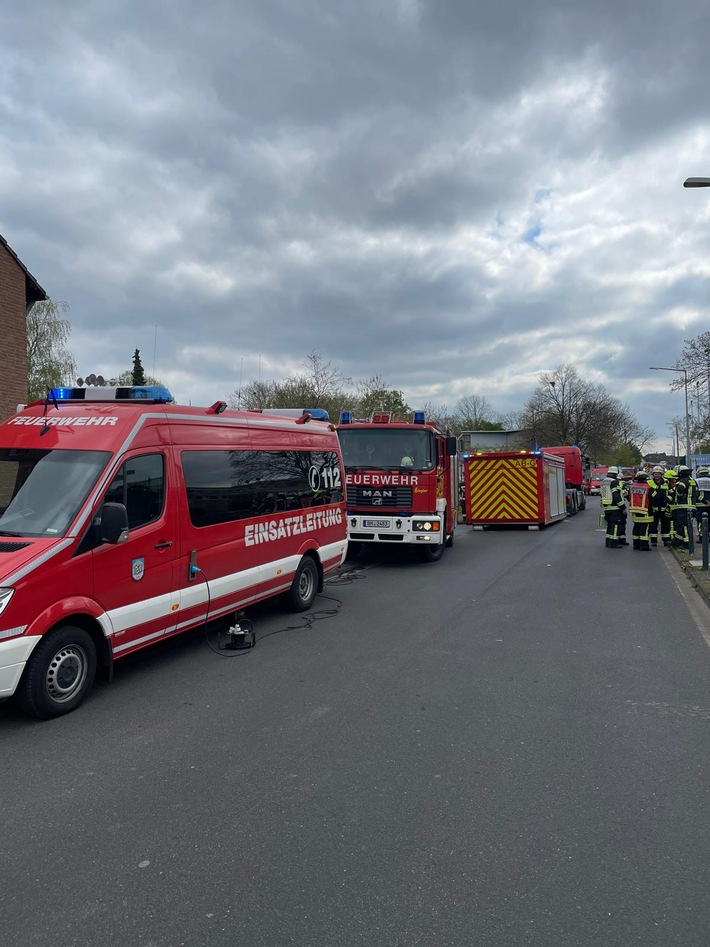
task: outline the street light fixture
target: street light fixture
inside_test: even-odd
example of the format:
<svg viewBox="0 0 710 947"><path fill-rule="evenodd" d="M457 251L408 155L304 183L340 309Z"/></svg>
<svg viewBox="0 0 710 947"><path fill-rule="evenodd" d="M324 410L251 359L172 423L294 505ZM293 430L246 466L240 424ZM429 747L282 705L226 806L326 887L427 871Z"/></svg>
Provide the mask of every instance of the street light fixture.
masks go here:
<svg viewBox="0 0 710 947"><path fill-rule="evenodd" d="M686 368L673 368L667 367L651 366L648 370L658 370L669 371L677 374L682 372L684 376L685 400L685 424L686 446L686 464L690 466L690 455L691 451L690 442L690 432L688 406L688 373ZM710 179L708 179L708 186L710 186Z"/></svg>

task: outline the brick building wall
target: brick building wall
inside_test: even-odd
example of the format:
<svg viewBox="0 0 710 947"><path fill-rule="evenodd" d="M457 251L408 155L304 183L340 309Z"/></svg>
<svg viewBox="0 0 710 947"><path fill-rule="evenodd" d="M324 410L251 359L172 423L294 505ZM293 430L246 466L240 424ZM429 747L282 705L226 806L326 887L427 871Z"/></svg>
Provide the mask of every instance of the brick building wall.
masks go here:
<svg viewBox="0 0 710 947"><path fill-rule="evenodd" d="M0 420L15 412L17 404L25 402L27 398L26 281L25 274L6 247L0 244L0 337L3 341L2 370L0 374Z"/></svg>
<svg viewBox="0 0 710 947"><path fill-rule="evenodd" d="M15 413L17 405L27 401L27 359L26 314L28 304L47 298L44 291L29 273L2 237L0 237L0 339L2 343L2 355L0 375L0 421Z"/></svg>

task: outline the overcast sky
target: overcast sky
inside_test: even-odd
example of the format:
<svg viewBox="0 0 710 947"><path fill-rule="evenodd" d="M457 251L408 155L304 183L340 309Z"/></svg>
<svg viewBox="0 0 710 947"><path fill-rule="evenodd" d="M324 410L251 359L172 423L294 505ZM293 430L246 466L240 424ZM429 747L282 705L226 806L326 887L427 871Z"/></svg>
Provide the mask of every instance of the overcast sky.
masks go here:
<svg viewBox="0 0 710 947"><path fill-rule="evenodd" d="M306 355L315 349L354 381L378 374L413 406L432 401L453 408L461 396L484 394L500 413L522 408L542 372L572 362L584 378L604 384L657 433L657 447L671 451L670 420L684 414L683 394L669 392L670 373L647 371L650 365L673 366L686 340L710 329L710 190L683 189L686 176L710 176L710 4L705 0L590 0L584 3L544 0L211 0L28 0L0 6L0 232L53 300L67 301L79 374L112 374L130 368L134 348L181 403L210 404L252 379L280 378L304 369Z"/></svg>

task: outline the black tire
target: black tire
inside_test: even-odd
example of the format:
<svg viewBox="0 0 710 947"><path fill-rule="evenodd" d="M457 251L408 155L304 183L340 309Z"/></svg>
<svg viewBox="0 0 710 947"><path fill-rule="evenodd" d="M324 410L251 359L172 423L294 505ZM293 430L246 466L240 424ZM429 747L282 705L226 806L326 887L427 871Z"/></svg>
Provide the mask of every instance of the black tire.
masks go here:
<svg viewBox="0 0 710 947"><path fill-rule="evenodd" d="M434 545L426 544L419 547L420 558L425 562L434 562L440 560L443 555L445 547L444 543Z"/></svg>
<svg viewBox="0 0 710 947"><path fill-rule="evenodd" d="M455 532L452 528L452 531L450 535L446 538L446 540L445 544L447 548L451 548L452 547L454 543L454 538Z"/></svg>
<svg viewBox="0 0 710 947"><path fill-rule="evenodd" d="M90 634L82 628L67 625L47 634L37 645L28 661L15 696L20 709L27 715L43 720L49 719L71 712L81 704L93 685L97 662L96 648Z"/></svg>
<svg viewBox="0 0 710 947"><path fill-rule="evenodd" d="M310 556L304 556L300 563L290 589L285 595L286 606L292 611L299 612L309 609L315 600L318 590L319 578L317 565Z"/></svg>

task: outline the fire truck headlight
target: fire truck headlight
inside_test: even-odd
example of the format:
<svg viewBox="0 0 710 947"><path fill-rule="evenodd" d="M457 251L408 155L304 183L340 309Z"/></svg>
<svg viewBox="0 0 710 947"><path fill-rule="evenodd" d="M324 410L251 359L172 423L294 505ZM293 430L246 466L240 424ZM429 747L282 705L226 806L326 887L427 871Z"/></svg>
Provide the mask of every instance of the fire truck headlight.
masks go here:
<svg viewBox="0 0 710 947"><path fill-rule="evenodd" d="M0 615L2 613L8 604L14 593L14 588L0 588Z"/></svg>
<svg viewBox="0 0 710 947"><path fill-rule="evenodd" d="M413 531L418 532L440 532L440 522L437 520L414 520L412 524Z"/></svg>

